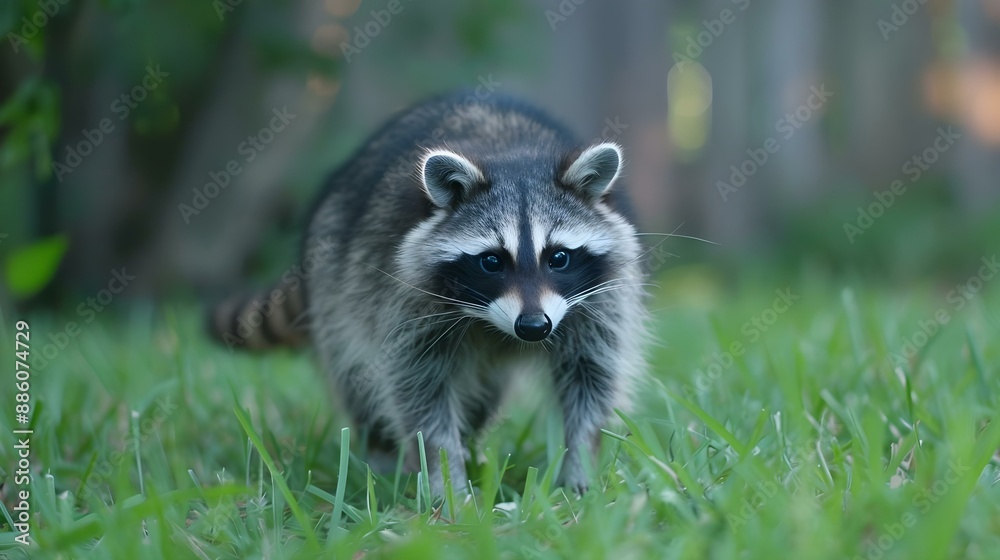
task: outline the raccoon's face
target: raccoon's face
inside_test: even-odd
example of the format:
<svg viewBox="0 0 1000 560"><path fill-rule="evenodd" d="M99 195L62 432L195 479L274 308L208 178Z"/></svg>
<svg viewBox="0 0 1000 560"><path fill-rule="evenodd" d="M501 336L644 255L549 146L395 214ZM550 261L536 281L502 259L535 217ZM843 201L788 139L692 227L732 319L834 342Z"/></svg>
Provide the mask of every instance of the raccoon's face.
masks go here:
<svg viewBox="0 0 1000 560"><path fill-rule="evenodd" d="M407 235L399 250L401 273L420 290L437 298L440 303L453 305L464 314L487 321L505 334L529 342L539 342L550 336L569 313L589 299L607 291L635 284L639 248L633 227L603 201L620 172L622 157L618 146L606 143L593 146L560 161L533 158L529 155L469 158L452 151L434 150L427 153L419 166L423 188L435 208L433 215Z"/></svg>

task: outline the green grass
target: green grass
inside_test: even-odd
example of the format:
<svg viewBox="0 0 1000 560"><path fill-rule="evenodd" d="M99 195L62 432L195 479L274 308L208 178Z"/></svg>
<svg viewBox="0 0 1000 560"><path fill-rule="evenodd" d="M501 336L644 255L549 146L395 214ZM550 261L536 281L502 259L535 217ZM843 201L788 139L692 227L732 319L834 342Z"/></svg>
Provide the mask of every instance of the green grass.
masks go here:
<svg viewBox="0 0 1000 560"><path fill-rule="evenodd" d="M284 558L288 557L509 558L994 558L1000 541L1000 291L992 284L958 310L941 287L928 285L888 289L848 283L848 288L805 274L779 281L753 280L728 289L709 269L674 268L653 297L655 345L650 351L651 372L633 410L607 427L596 484L579 500L553 485L561 435L560 418L534 384L521 387L479 445L485 461L469 468L477 488L474 500L430 504L415 475L370 473L346 427L308 353L232 354L206 340L198 310L187 303L149 307L117 301L69 342L45 368L32 369L31 506L33 547L26 553L14 541L8 519L15 505L12 364L13 325L19 317L31 322L32 352L40 352L72 316L2 317L4 375L0 427L0 474L4 507L0 514L0 558ZM888 357L941 309L949 319L912 358L893 368ZM790 288L796 299L784 313L775 311L776 290ZM755 334L754 316L775 321Z"/></svg>

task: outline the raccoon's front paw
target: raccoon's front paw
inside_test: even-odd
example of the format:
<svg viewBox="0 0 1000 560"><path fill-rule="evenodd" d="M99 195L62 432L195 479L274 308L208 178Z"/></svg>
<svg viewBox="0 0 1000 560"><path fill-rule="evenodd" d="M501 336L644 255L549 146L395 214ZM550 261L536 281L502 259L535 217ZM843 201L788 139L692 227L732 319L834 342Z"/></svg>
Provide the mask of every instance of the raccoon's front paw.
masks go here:
<svg viewBox="0 0 1000 560"><path fill-rule="evenodd" d="M590 482L582 466L564 465L564 469L561 478L561 485L566 488L572 491L579 496L583 495L588 491Z"/></svg>
<svg viewBox="0 0 1000 560"><path fill-rule="evenodd" d="M585 481L579 482L571 483L567 485L577 496L583 496L589 489L589 482Z"/></svg>
<svg viewBox="0 0 1000 560"><path fill-rule="evenodd" d="M466 473L465 462L468 450L456 450L455 453L449 453L449 478L453 493L457 496L467 494L468 492L468 478ZM430 487L432 495L438 497L444 497L445 491L444 474L440 460L436 458L428 461L429 465ZM458 461L450 458L458 455Z"/></svg>
<svg viewBox="0 0 1000 560"><path fill-rule="evenodd" d="M458 475L452 474L450 481L452 495L462 499L469 494L469 483L464 474ZM436 474L430 474L430 489L432 498L444 498L446 494L444 478L440 473Z"/></svg>
<svg viewBox="0 0 1000 560"><path fill-rule="evenodd" d="M398 461L398 452L391 451L379 448L368 449L367 459L367 463L373 472L384 475L388 475L394 473L397 467ZM406 466L404 463L404 471L406 471Z"/></svg>

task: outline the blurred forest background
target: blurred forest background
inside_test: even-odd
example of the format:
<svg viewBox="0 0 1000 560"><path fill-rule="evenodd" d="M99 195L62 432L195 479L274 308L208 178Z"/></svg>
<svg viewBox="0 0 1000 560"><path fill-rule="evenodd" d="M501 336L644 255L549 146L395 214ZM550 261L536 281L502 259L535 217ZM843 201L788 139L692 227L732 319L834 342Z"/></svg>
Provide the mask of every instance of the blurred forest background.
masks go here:
<svg viewBox="0 0 1000 560"><path fill-rule="evenodd" d="M465 2L437 0L4 0L0 10L0 248L6 291L14 300L50 304L107 286L116 269L135 276L128 295L143 297L211 292L238 283L240 277L285 269L296 260L298 230L313 193L330 171L390 114L425 96L453 88L523 95L573 125L583 138L615 139L627 149L627 179L645 231L682 233L715 241L719 246L672 239L667 249L681 256L670 264L714 262L733 272L750 263L903 281L929 276L965 275L1000 237L1000 0L670 0L644 1L572 0Z"/></svg>

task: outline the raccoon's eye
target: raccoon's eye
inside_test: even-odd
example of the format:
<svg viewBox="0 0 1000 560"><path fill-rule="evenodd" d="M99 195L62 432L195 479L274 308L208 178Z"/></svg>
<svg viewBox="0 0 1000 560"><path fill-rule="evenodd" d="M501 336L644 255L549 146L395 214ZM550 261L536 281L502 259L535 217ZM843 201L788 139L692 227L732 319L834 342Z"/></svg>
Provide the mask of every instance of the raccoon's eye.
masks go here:
<svg viewBox="0 0 1000 560"><path fill-rule="evenodd" d="M503 263L498 255L491 253L485 253L480 256L480 263L483 270L488 273L495 273L500 272L503 268Z"/></svg>
<svg viewBox="0 0 1000 560"><path fill-rule="evenodd" d="M568 251L564 250L558 250L551 255L549 259L549 265L552 270L564 270L569 266L570 258Z"/></svg>

